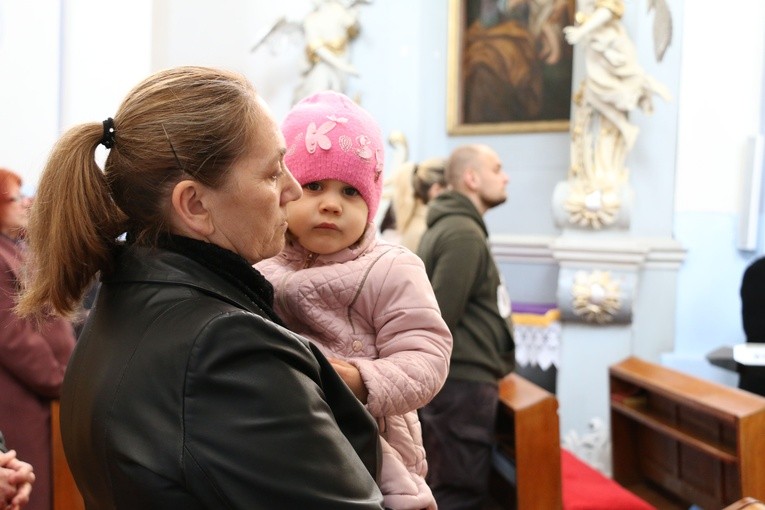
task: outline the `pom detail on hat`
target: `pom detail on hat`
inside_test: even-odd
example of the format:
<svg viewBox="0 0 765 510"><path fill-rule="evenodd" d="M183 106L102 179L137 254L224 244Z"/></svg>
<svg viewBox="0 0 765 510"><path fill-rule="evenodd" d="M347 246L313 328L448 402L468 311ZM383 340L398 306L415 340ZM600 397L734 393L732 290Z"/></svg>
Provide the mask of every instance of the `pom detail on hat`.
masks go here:
<svg viewBox="0 0 765 510"><path fill-rule="evenodd" d="M289 111L282 124L282 129L287 145L285 164L301 186L311 182L327 179L336 179L356 188L368 206L368 222L373 220L379 205L383 183L382 175L384 162L384 151L379 126L369 113L343 94L332 91L323 91L304 98Z"/></svg>

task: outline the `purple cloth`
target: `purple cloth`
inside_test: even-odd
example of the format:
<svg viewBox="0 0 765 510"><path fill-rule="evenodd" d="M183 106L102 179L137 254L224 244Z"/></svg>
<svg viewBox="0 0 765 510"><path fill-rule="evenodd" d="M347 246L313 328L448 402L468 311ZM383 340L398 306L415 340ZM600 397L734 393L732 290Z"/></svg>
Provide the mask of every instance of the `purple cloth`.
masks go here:
<svg viewBox="0 0 765 510"><path fill-rule="evenodd" d="M513 313L525 313L543 315L550 310L557 308L557 303L524 303L512 302L512 309Z"/></svg>

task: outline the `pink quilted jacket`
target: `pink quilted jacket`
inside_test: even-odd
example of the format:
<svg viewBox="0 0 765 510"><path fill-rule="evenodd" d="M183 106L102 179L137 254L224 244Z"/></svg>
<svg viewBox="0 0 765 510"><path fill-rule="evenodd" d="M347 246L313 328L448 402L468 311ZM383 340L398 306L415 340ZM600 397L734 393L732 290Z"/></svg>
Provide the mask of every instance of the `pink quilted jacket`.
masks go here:
<svg viewBox="0 0 765 510"><path fill-rule="evenodd" d="M289 242L281 254L255 265L275 286L275 308L290 329L313 340L326 355L343 359L357 367L369 392L367 408L378 421L382 438L383 456L380 485L386 506L397 510L436 508L433 496L425 481L427 466L416 410L430 401L442 387L448 372L453 337L443 319L421 260L406 248L377 239L375 229L369 229L357 245L331 255L317 256L304 250L299 244Z"/></svg>

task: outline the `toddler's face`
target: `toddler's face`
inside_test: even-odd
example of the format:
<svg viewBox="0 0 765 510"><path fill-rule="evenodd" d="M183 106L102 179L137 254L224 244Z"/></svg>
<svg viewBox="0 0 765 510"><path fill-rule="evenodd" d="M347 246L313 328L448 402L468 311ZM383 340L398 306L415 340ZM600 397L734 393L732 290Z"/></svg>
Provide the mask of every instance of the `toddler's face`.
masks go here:
<svg viewBox="0 0 765 510"><path fill-rule="evenodd" d="M303 185L303 196L296 201L287 204L289 230L302 246L309 251L322 255L334 253L350 246L357 242L364 233L368 215L368 207L361 195L355 188L341 181L332 179L310 182Z"/></svg>

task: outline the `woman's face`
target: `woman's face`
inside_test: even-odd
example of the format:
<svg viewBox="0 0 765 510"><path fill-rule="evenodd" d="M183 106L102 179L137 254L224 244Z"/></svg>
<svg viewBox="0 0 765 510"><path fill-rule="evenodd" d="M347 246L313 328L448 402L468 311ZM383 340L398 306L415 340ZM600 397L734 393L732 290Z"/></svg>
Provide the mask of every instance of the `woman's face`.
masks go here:
<svg viewBox="0 0 765 510"><path fill-rule="evenodd" d="M284 237L287 227L285 204L302 196L300 186L284 165L285 144L282 136L271 116L263 110L260 128L248 152L233 166L225 183L218 190L212 190L210 209L215 232L208 238L211 242L236 253L252 264L278 254L284 246Z"/></svg>
<svg viewBox="0 0 765 510"><path fill-rule="evenodd" d="M0 199L3 203L4 208L2 216L0 219L0 232L9 237L15 238L19 237L27 226L28 222L28 213L30 200L20 194L20 186L16 183L11 183L8 188L8 193L3 195Z"/></svg>

